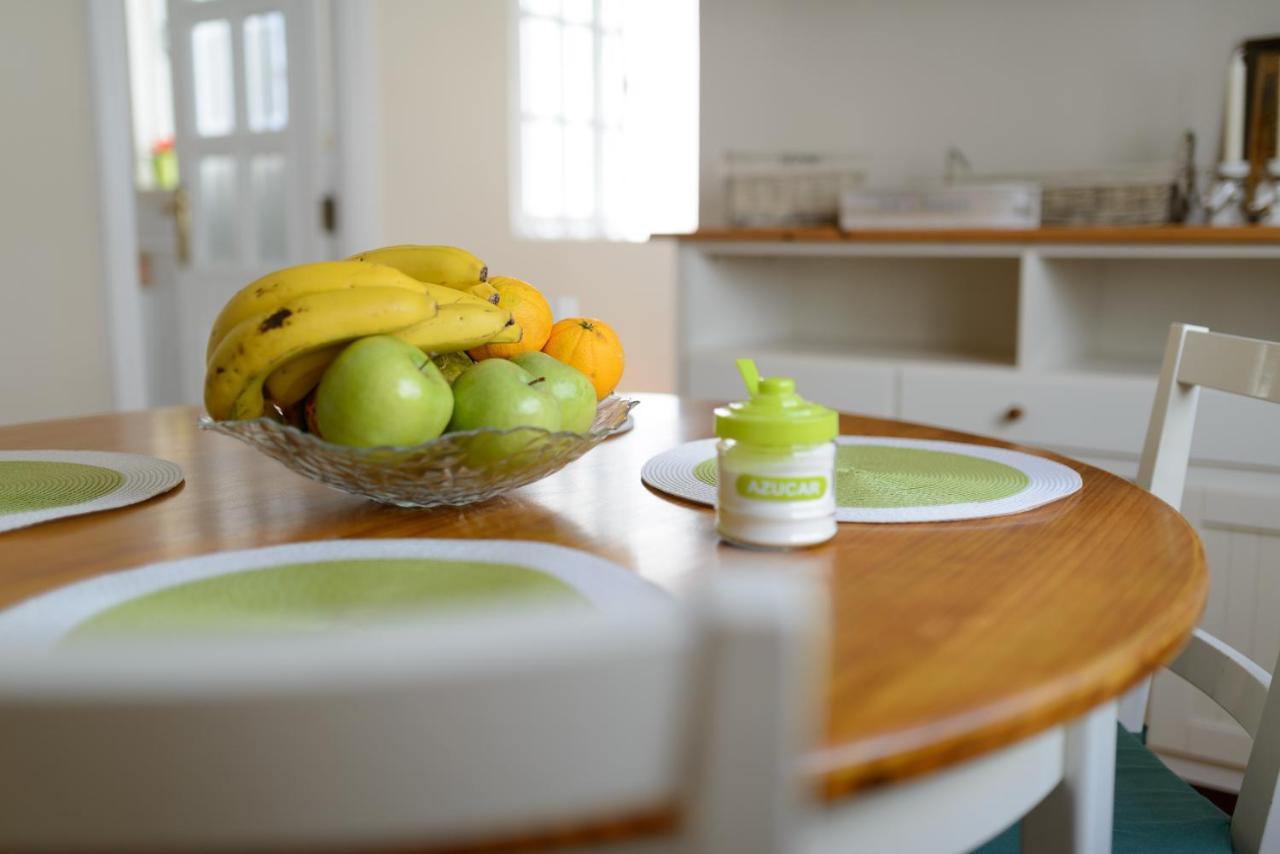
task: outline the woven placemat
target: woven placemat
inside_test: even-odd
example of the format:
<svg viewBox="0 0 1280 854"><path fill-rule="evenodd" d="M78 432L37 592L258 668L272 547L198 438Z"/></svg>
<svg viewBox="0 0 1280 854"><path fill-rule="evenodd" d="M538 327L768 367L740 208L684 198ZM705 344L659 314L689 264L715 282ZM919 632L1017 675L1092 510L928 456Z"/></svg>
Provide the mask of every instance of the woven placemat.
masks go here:
<svg viewBox="0 0 1280 854"><path fill-rule="evenodd" d="M60 518L122 507L143 501L172 489L184 480L181 467L168 461L147 456L114 452L51 450L29 451L0 451L0 531L6 531Z"/></svg>
<svg viewBox="0 0 1280 854"><path fill-rule="evenodd" d="M444 609L512 601L551 601L617 611L669 604L669 595L629 570L579 550L544 543L494 540L333 540L215 554L167 562L100 576L37 596L0 613L0 648L13 645L43 647L104 637L189 634L313 631L425 618Z"/></svg>
<svg viewBox="0 0 1280 854"><path fill-rule="evenodd" d="M1000 448L962 443L882 437L842 436L837 439L836 490L838 522L894 522L939 521L989 517L1023 512L1075 493L1082 487L1082 479L1073 469L1042 457ZM682 445L650 459L642 469L642 481L657 490L708 506L716 503L716 439L705 439Z"/></svg>

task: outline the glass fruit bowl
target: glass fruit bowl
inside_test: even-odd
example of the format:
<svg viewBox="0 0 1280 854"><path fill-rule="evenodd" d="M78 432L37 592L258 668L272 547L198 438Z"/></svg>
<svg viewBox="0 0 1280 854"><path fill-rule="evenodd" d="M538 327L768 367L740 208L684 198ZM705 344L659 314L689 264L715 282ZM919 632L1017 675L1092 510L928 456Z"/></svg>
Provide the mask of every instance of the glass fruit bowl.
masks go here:
<svg viewBox="0 0 1280 854"><path fill-rule="evenodd" d="M199 427L239 439L296 472L327 485L386 504L411 508L461 506L483 501L546 477L572 462L609 437L623 431L630 411L638 402L612 396L599 403L594 423L587 433L553 432L540 428L524 427L507 430L483 429L452 433L416 446L360 448L338 445L271 418L220 422L201 416Z"/></svg>

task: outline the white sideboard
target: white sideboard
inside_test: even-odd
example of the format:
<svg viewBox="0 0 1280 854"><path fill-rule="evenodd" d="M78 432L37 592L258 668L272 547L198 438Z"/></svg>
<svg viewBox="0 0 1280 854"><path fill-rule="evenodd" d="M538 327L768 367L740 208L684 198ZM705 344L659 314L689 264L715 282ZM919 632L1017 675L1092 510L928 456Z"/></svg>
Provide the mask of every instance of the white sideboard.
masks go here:
<svg viewBox="0 0 1280 854"><path fill-rule="evenodd" d="M713 400L739 399L743 393L733 359L753 356L763 373L794 376L802 393L841 410L945 426L1058 450L1130 478L1135 474L1168 325L1181 320L1234 334L1280 340L1280 229L1045 229L1021 232L962 232L708 231L679 238L679 389L682 394ZM1280 652L1280 407L1206 391L1202 398L1184 510L1204 541L1213 582L1203 625L1271 670ZM1226 788L1237 786L1249 743L1239 726L1167 674L1157 679L1150 712L1150 743L1188 778Z"/></svg>

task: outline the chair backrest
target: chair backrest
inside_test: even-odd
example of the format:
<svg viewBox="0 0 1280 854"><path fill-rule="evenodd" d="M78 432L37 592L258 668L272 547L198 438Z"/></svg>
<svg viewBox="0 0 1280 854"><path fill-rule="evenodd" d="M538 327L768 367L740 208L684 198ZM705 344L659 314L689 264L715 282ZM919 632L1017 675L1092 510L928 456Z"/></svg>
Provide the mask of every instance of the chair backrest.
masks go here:
<svg viewBox="0 0 1280 854"><path fill-rule="evenodd" d="M213 643L114 644L0 661L0 850L151 850L452 843L498 838L673 807L684 814L672 850L771 852L785 850L801 801L792 760L814 731L810 717L817 614L813 592L794 581L757 573L746 577L721 576L686 606L608 617L585 609L462 615L429 629L399 628L336 636Z"/></svg>
<svg viewBox="0 0 1280 854"><path fill-rule="evenodd" d="M1175 508L1180 506L1187 472L1200 386L1280 403L1280 343L1214 333L1202 327L1176 323L1170 327L1158 388L1138 474L1138 483ZM1232 837L1238 852L1280 852L1280 812L1276 808L1280 784L1280 693L1270 693L1271 675L1241 653L1199 629L1169 668L1214 700L1244 727L1254 740L1232 825Z"/></svg>
<svg viewBox="0 0 1280 854"><path fill-rule="evenodd" d="M1200 386L1273 402L1280 403L1280 343L1210 332L1204 327L1173 323L1169 332L1156 396L1140 463L1138 483L1174 507L1180 507L1189 458Z"/></svg>

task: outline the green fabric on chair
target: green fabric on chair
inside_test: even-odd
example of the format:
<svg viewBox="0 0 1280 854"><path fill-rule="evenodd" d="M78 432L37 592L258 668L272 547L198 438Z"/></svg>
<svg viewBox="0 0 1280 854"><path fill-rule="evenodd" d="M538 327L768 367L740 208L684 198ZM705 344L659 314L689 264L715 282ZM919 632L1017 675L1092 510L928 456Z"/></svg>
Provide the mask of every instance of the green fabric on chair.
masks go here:
<svg viewBox="0 0 1280 854"><path fill-rule="evenodd" d="M1232 851L1229 817L1172 772L1132 734L1118 726L1116 769L1116 789L1112 854L1215 854ZM1015 825L976 850L975 854L1016 854L1020 852L1019 825Z"/></svg>

